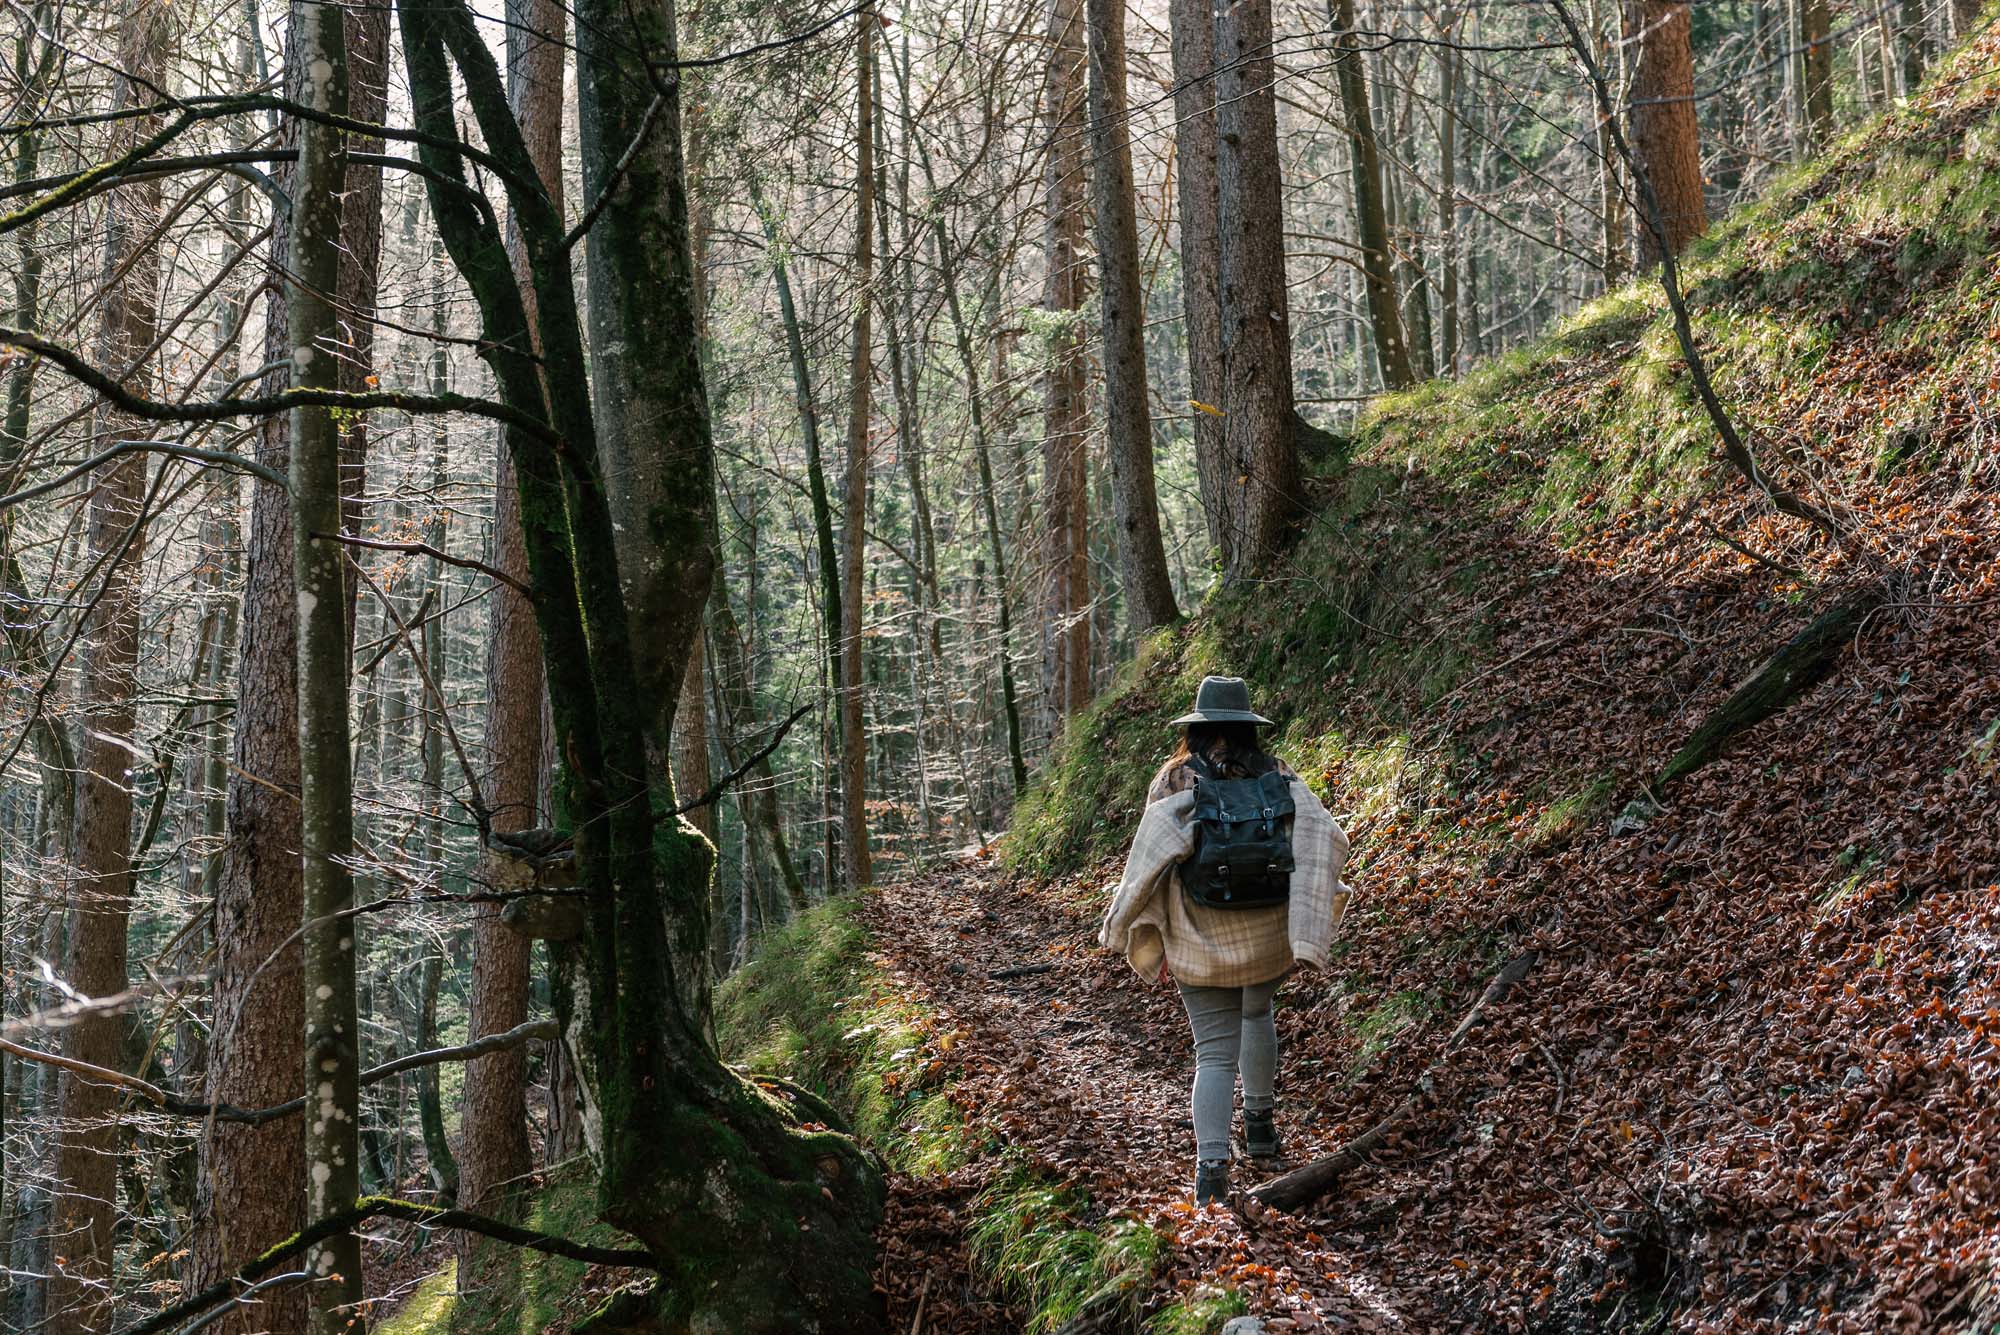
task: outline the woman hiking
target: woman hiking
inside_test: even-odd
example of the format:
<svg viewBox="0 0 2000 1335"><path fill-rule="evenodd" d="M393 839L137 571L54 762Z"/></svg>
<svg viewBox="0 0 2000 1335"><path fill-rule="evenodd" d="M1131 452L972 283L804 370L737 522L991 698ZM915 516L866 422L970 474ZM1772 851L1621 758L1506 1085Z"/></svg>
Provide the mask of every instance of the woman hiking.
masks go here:
<svg viewBox="0 0 2000 1335"><path fill-rule="evenodd" d="M1349 843L1334 819L1289 766L1263 749L1257 729L1271 722L1252 711L1243 679L1210 676L1201 681L1193 711L1172 721L1185 729L1180 743L1156 775L1119 885L1100 925L1100 944L1123 953L1141 977L1177 983L1193 1030L1197 1062L1191 1099L1197 1156L1194 1197L1198 1207L1226 1199L1229 1187L1232 1104L1241 1073L1245 1152L1254 1159L1276 1159L1281 1149L1273 1117L1277 1051L1271 1000L1294 966L1323 967L1333 932L1348 900L1340 878Z"/></svg>

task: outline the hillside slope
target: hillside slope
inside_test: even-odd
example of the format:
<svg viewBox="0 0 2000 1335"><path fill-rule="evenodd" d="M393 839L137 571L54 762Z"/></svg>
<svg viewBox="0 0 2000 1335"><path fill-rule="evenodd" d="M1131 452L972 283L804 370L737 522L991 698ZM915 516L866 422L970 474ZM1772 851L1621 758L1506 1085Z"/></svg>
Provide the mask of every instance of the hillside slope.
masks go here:
<svg viewBox="0 0 2000 1335"><path fill-rule="evenodd" d="M1057 1306L982 1239L1016 1216L1093 1234L1092 1283L1124 1284L1158 1329L1204 1329L1238 1302L1306 1328L1341 1320L1402 1330L1990 1331L2000 1311L2000 555L2000 37L1990 31L1947 61L1922 96L1832 150L1697 247L1686 266L1699 334L1725 397L1770 470L1843 513L1855 539L1843 553L1779 516L1717 461L1654 291L1638 286L1603 300L1549 339L1465 378L1382 402L1363 424L1347 461L1312 480L1314 518L1286 566L1157 639L1071 731L1017 816L1002 858L885 891L863 911L874 944L822 980L858 1005L898 1007L898 1039L881 1045L877 1022L787 1020L752 999L775 975L752 969L723 1004L738 1050L828 1086L867 1070L871 1115L905 1146L883 1277L895 1320L973 1331L1074 1313L1088 1291ZM1247 675L1286 755L1348 825L1358 897L1332 968L1290 983L1280 1002L1282 1116L1299 1157L1336 1146L1404 1101L1501 962L1534 950L1535 968L1445 1065L1401 1135L1299 1218L1191 1216L1171 1204L1190 1167L1174 1094L1191 1064L1174 999L1090 949L1090 928L1151 774L1200 675ZM1671 756L1768 659L1824 613L1866 588L1887 590L1834 635L1831 670L1686 778L1655 784ZM1031 1209L1001 1189L1023 1172L1057 1195Z"/></svg>

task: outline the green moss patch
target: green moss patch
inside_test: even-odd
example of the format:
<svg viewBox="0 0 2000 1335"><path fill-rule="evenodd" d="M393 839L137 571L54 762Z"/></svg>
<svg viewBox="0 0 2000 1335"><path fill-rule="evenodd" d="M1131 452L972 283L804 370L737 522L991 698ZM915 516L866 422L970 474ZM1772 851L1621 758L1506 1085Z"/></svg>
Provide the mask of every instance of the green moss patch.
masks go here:
<svg viewBox="0 0 2000 1335"><path fill-rule="evenodd" d="M390 1316L375 1326L378 1335L443 1335L451 1329L451 1318L456 1301L457 1263L451 1261L442 1269L422 1281L412 1295Z"/></svg>

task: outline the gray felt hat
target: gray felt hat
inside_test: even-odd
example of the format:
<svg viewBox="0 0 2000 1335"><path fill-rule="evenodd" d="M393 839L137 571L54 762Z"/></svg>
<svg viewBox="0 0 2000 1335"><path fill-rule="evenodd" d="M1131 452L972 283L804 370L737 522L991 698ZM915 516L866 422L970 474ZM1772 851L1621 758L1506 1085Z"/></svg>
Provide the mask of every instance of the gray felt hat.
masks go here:
<svg viewBox="0 0 2000 1335"><path fill-rule="evenodd" d="M1244 679L1233 677L1206 676L1199 686L1193 711L1172 721L1177 726L1198 723L1244 722L1272 727L1272 721L1251 711L1248 686Z"/></svg>

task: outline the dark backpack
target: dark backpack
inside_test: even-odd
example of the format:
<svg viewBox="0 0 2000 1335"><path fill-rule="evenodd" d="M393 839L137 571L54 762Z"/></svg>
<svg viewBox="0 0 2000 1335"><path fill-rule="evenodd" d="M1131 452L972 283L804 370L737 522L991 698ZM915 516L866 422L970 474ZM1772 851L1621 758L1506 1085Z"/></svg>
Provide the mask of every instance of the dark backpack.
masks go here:
<svg viewBox="0 0 2000 1335"><path fill-rule="evenodd" d="M1183 890L1194 903L1213 909L1252 909L1276 907L1287 903L1294 864L1291 837L1295 808L1288 779L1276 769L1253 778L1229 779L1218 777L1203 756L1193 756L1189 762L1196 776L1192 851L1178 869Z"/></svg>

